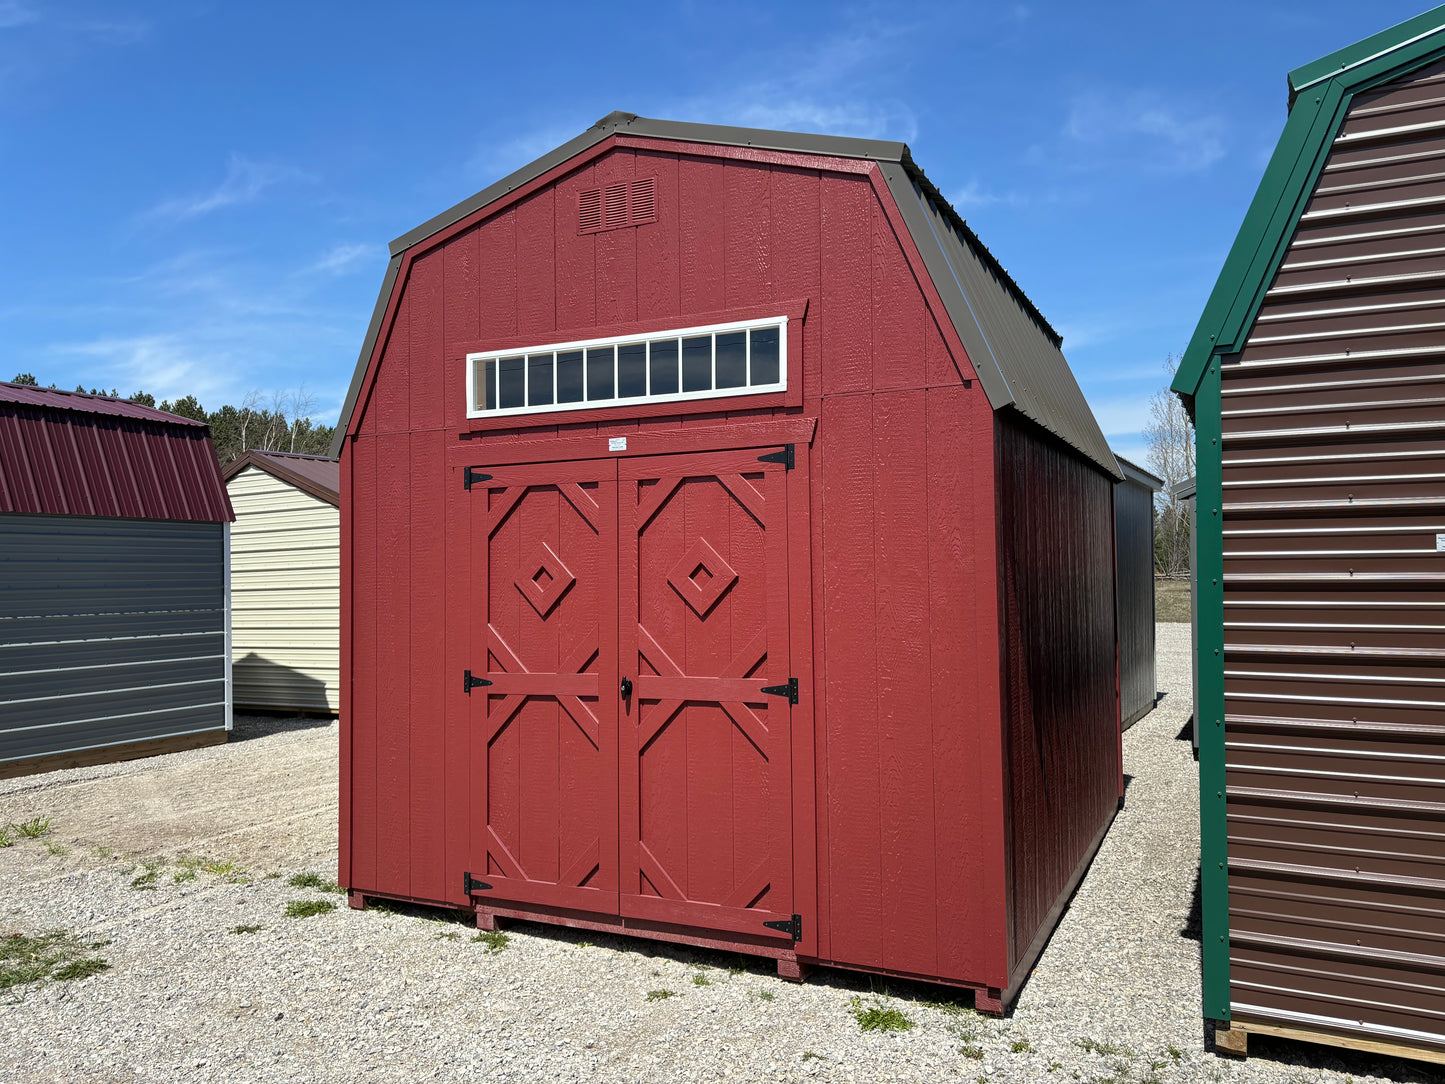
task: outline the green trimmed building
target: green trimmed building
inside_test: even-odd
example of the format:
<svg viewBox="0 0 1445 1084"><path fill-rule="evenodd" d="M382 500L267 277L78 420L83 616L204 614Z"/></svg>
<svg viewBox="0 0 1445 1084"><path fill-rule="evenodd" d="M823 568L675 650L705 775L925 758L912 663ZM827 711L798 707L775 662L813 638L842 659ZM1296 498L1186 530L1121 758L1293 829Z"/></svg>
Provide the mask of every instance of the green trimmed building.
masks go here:
<svg viewBox="0 0 1445 1084"><path fill-rule="evenodd" d="M1174 382L1197 425L1197 590L1204 1007L1221 1049L1245 1054L1248 1034L1260 1032L1445 1062L1445 6L1290 73L1290 117Z"/></svg>

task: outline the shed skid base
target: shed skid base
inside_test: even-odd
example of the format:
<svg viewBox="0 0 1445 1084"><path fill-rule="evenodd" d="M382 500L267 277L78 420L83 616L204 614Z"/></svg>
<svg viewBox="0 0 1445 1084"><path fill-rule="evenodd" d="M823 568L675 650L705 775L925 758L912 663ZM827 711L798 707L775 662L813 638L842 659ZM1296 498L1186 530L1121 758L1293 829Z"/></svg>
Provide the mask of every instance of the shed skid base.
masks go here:
<svg viewBox="0 0 1445 1084"><path fill-rule="evenodd" d="M4 779L80 767L86 767L185 751L227 743L229 731L218 728L178 737L148 740L107 746L77 752L54 754L0 763L0 779Z"/></svg>
<svg viewBox="0 0 1445 1084"><path fill-rule="evenodd" d="M527 910L478 904L476 908L476 925L480 930L498 929L499 919L514 919L665 941L697 947L777 959L779 977L798 982L805 981L811 961L802 959L794 952L762 938L752 941L741 935L710 937L698 934L690 928L621 917L614 918L554 909Z"/></svg>
<svg viewBox="0 0 1445 1084"><path fill-rule="evenodd" d="M1232 1022L1216 1021L1215 1043L1218 1050L1241 1057L1247 1057L1248 1036L1252 1034L1268 1035L1301 1041L1334 1046L1389 1056L1445 1065L1445 1037L1440 1047L1370 1038L1364 1035L1351 1035L1318 1029L1282 1026L1250 1020L1236 1019Z"/></svg>
<svg viewBox="0 0 1445 1084"><path fill-rule="evenodd" d="M365 909L367 902L367 896L359 891L349 890L347 894L347 903L350 908L360 910Z"/></svg>

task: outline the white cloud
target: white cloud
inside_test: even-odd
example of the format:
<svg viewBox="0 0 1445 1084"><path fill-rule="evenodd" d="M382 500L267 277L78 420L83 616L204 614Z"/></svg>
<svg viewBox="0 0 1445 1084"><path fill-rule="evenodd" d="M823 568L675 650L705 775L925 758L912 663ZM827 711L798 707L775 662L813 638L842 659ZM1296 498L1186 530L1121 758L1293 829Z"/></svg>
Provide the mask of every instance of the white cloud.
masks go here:
<svg viewBox="0 0 1445 1084"><path fill-rule="evenodd" d="M368 244L341 244L334 247L306 270L311 272L330 274L343 274L356 269L367 257L379 252L376 246Z"/></svg>
<svg viewBox="0 0 1445 1084"><path fill-rule="evenodd" d="M228 389L230 382L221 375L231 368L225 356L207 355L174 335L160 334L127 338L105 338L83 343L56 345L54 352L93 359L92 379L105 386L115 386L124 396L141 389L155 396L158 401L194 394L203 404L216 399Z"/></svg>
<svg viewBox="0 0 1445 1084"><path fill-rule="evenodd" d="M39 22L40 15L32 8L18 0L0 0L0 30L11 29Z"/></svg>
<svg viewBox="0 0 1445 1084"><path fill-rule="evenodd" d="M1148 91L1121 93L1092 91L1074 96L1063 132L1066 142L1089 153L1095 161L1127 159L1159 172L1184 173L1205 169L1225 156L1225 124L1222 118L1211 115L1190 115Z"/></svg>
<svg viewBox="0 0 1445 1084"><path fill-rule="evenodd" d="M268 188L283 182L310 179L306 174L294 167L272 163L257 162L239 155L232 155L227 165L226 177L217 187L207 192L167 200L148 211L143 217L150 219L188 220L232 206L253 202Z"/></svg>

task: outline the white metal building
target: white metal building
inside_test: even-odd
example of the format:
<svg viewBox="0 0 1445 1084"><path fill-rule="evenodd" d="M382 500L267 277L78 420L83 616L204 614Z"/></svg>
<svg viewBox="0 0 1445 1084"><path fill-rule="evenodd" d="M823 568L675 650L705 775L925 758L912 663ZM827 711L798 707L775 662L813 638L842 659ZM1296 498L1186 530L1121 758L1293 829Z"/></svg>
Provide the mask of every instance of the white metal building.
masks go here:
<svg viewBox="0 0 1445 1084"><path fill-rule="evenodd" d="M223 470L236 520L232 532L233 675L235 704L240 709L339 711L339 473L336 459L253 449Z"/></svg>

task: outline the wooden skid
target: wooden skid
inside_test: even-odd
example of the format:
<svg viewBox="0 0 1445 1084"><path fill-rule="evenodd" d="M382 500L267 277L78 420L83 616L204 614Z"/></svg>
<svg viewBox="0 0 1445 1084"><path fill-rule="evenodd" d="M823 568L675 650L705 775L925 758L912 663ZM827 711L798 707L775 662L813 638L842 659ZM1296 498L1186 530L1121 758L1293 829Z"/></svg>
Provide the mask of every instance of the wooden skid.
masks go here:
<svg viewBox="0 0 1445 1084"><path fill-rule="evenodd" d="M111 763L189 750L226 743L230 733L222 728L190 735L134 742L69 753L54 754L0 763L0 779L4 779L65 769Z"/></svg>
<svg viewBox="0 0 1445 1084"><path fill-rule="evenodd" d="M1256 1021L1236 1019L1228 1023L1221 1021L1216 1022L1215 1043L1218 1050L1241 1057L1248 1057L1247 1043L1249 1034L1260 1034L1437 1064L1445 1064L1445 1048L1383 1040L1316 1029L1282 1026Z"/></svg>

